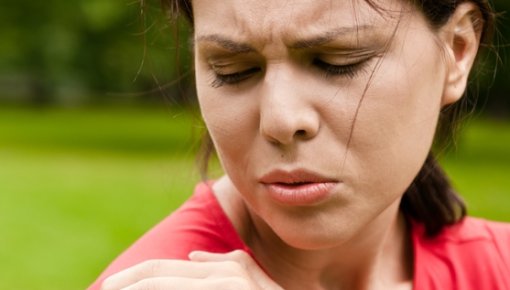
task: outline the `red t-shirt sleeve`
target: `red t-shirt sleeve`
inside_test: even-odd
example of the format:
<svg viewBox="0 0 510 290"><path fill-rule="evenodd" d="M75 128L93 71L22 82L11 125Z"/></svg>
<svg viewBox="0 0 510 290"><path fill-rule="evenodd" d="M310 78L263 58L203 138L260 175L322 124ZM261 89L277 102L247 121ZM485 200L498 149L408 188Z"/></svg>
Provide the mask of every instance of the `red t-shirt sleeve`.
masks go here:
<svg viewBox="0 0 510 290"><path fill-rule="evenodd" d="M189 253L195 250L223 253L239 249L250 252L235 230L232 224L223 211L208 184L202 183L197 186L192 197L178 209L143 236L111 263L108 267L88 289L92 290L99 289L102 282L106 277L144 261L154 259L176 259L187 260Z"/></svg>
<svg viewBox="0 0 510 290"><path fill-rule="evenodd" d="M418 225L413 232L415 260L414 290L449 289L476 290L480 289L503 290L510 290L510 224L496 223L474 218L465 218L464 220L443 230L437 237L428 238L423 235L423 230Z"/></svg>

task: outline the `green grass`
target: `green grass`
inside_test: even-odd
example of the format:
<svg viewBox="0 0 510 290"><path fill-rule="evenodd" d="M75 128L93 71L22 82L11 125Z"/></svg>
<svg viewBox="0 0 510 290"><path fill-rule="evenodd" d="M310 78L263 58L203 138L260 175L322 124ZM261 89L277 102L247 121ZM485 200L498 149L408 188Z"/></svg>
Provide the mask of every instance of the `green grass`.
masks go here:
<svg viewBox="0 0 510 290"><path fill-rule="evenodd" d="M122 110L17 110L0 110L0 246L0 289L84 289L113 258L144 232L177 207L191 192L198 178L193 168L193 122L189 114L175 113L166 111Z"/></svg>
<svg viewBox="0 0 510 290"><path fill-rule="evenodd" d="M451 152L444 158L443 163L457 190L467 201L469 213L472 215L505 221L510 221L510 170L510 122L487 120L474 120L469 123L467 128L460 138L455 151Z"/></svg>
<svg viewBox="0 0 510 290"><path fill-rule="evenodd" d="M176 208L191 192L199 178L193 166L194 144L198 127L189 113L164 110L107 109L40 110L18 109L0 109L0 238L0 289L84 289L110 261L144 232ZM471 214L510 222L510 212L506 209L510 203L510 124L476 120L459 141L459 150L446 156L443 161L456 186L468 202Z"/></svg>

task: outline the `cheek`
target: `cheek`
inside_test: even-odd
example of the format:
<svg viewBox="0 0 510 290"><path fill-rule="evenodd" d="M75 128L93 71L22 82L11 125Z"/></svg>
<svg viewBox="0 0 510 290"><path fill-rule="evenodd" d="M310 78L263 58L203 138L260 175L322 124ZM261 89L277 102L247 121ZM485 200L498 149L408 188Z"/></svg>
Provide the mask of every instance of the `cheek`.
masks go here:
<svg viewBox="0 0 510 290"><path fill-rule="evenodd" d="M373 149L394 147L402 149L402 147L423 147L427 149L432 141L440 109L441 91L433 79L428 80L413 78L402 72L400 81L385 80L384 85L373 83L365 96L365 100L361 106L357 120L355 133L362 140L368 140L369 144L365 144Z"/></svg>
<svg viewBox="0 0 510 290"><path fill-rule="evenodd" d="M372 180L371 185L380 189L385 188L391 192L403 192L412 181L420 169L430 149L434 136L440 109L440 104L442 93L441 73L425 73L425 71L437 68L433 59L422 60L419 64L392 66L392 61L382 65L381 70L386 74L378 74L372 83L361 106L353 134L351 152L358 160L359 164L370 165L363 169Z"/></svg>
<svg viewBox="0 0 510 290"><path fill-rule="evenodd" d="M226 170L233 164L244 164L255 141L258 125L256 110L256 105L246 97L233 93L225 93L225 90L217 90L201 79L197 72L197 90L201 112L206 125L222 163Z"/></svg>
<svg viewBox="0 0 510 290"><path fill-rule="evenodd" d="M372 124L373 128L382 133L388 140L388 145L393 143L396 147L404 147L408 145L415 148L422 147L427 151L432 140L441 106L441 101L445 78L445 65L440 50L434 42L434 36L426 29L415 28L408 31L402 31L403 35L399 36L396 42L404 45L400 48L392 47L391 51L381 64L367 93L367 101L361 106L365 109L364 115Z"/></svg>

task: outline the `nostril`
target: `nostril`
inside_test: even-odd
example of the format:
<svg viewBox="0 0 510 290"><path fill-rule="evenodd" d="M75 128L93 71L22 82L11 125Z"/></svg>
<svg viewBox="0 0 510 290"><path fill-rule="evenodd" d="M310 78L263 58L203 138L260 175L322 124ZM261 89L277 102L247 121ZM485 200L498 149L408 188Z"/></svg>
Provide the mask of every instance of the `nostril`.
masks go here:
<svg viewBox="0 0 510 290"><path fill-rule="evenodd" d="M306 131L304 130L298 130L295 132L295 136L301 137L306 136Z"/></svg>

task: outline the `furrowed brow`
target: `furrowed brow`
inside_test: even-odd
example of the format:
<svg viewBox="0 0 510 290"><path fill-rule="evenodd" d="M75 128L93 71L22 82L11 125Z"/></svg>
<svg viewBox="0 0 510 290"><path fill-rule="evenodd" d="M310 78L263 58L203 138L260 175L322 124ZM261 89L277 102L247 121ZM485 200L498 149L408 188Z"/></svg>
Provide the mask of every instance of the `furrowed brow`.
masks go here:
<svg viewBox="0 0 510 290"><path fill-rule="evenodd" d="M237 42L226 37L218 34L213 34L209 35L198 36L196 39L197 42L213 42L232 53L238 54L254 52L255 50L253 47L245 43Z"/></svg>
<svg viewBox="0 0 510 290"><path fill-rule="evenodd" d="M310 38L306 39L299 40L294 42L290 47L294 49L301 49L312 48L326 44L342 37L344 37L350 34L356 33L374 28L373 26L367 25L358 25L360 26L346 27L341 27Z"/></svg>

